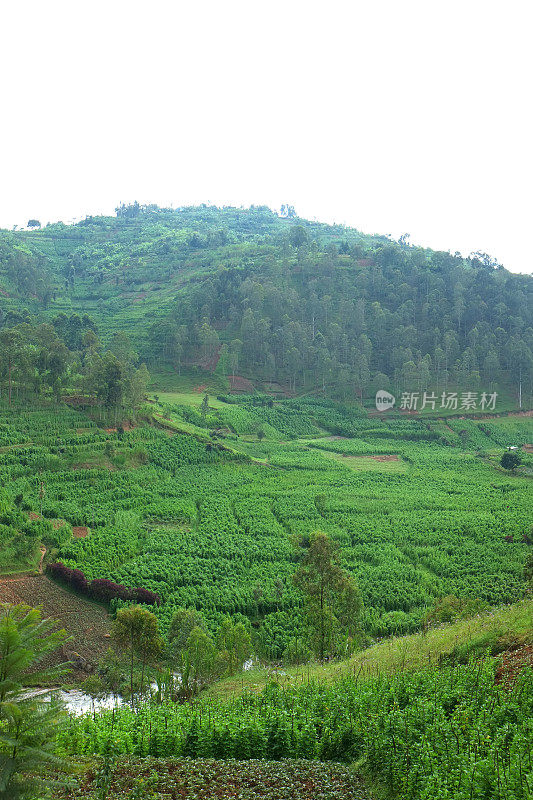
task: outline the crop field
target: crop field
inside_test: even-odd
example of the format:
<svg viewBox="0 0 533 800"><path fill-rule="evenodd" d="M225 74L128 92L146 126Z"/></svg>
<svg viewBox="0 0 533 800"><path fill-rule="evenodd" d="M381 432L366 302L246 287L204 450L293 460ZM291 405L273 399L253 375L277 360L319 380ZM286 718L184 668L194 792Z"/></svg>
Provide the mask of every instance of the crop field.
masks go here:
<svg viewBox="0 0 533 800"><path fill-rule="evenodd" d="M346 800L368 800L368 795L350 769L340 764L324 764L307 760L267 761L263 760L225 761L210 759L161 759L153 758L141 759L129 758L120 762L111 772L109 786L106 796L109 800L119 800L127 796L148 798L153 797L176 798L183 800L220 800L218 798L256 800L332 800L337 797ZM96 800L103 796L94 769L89 769L67 794L53 795L58 798Z"/></svg>
<svg viewBox="0 0 533 800"><path fill-rule="evenodd" d="M364 626L373 637L416 630L426 607L442 594L470 595L495 604L515 601L523 590L522 571L528 547L522 540L531 528L533 498L527 473L507 474L493 460L510 438L518 446L533 442L532 417L427 422L413 419L378 420L323 399L266 402L255 397L221 399L209 408L205 421L191 395L173 397L172 408L189 409L195 435L161 430L145 423L125 432L105 431L81 413L63 408L0 414L0 480L12 501L18 497L17 517L4 518L24 533L23 515L42 513L44 519L31 535L58 549L59 556L68 566L81 568L88 578L106 577L132 587L141 586L159 593L164 603L156 610L165 628L176 605L196 606L214 623L223 614L242 613L253 620L295 607L300 602L291 580L295 567L293 539L321 529L340 544L344 566L356 577L364 600ZM88 526L89 536L73 539L70 526ZM226 430L224 438L207 436L211 426ZM47 521L60 519L69 524L57 529ZM169 424L179 416L170 411ZM251 432L263 428L262 438Z"/></svg>
<svg viewBox="0 0 533 800"><path fill-rule="evenodd" d="M0 603L24 604L42 609L43 615L57 620L60 626L66 629L71 637L66 646L69 651L78 653L89 662L94 663L103 655L109 646L109 633L111 620L105 608L98 604L77 596L72 592L48 579L44 574L26 577L6 578L0 577ZM65 660L64 652L59 651L47 658L47 663L59 663Z"/></svg>
<svg viewBox="0 0 533 800"><path fill-rule="evenodd" d="M343 453L342 454L326 450L324 450L323 454L338 463L357 471L370 471L388 473L396 473L407 472L408 468L407 464L396 454L388 454L369 456L353 456Z"/></svg>
<svg viewBox="0 0 533 800"><path fill-rule="evenodd" d="M525 669L508 688L500 683L491 659L441 668L433 666L418 672L397 674L358 682L357 677L346 678L329 687L310 682L286 688L273 681L258 695L245 692L224 704L208 698L193 704L144 704L136 710L126 707L71 721L59 732L60 745L70 756L83 757L110 752L119 755L228 759L295 758L353 763L364 758L367 770L387 786L392 796L410 800L426 797L459 800L488 797L503 800L529 800L533 772L528 738L533 707L533 673Z"/></svg>

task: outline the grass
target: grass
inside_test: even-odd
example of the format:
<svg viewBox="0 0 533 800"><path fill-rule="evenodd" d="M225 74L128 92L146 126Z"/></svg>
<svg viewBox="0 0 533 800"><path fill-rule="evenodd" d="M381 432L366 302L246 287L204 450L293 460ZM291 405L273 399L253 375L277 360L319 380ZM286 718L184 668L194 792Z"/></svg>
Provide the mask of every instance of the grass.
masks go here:
<svg viewBox="0 0 533 800"><path fill-rule="evenodd" d="M208 394L217 393L226 393L228 389L228 381L220 375L197 368L183 368L180 375L168 365L162 365L159 369L155 366L150 368L151 379L149 389L161 397L163 393L171 395L193 394L200 403L203 396L202 392L193 391L198 387L205 386Z"/></svg>
<svg viewBox="0 0 533 800"><path fill-rule="evenodd" d="M205 392L157 392L160 404L171 403L191 406L199 409L205 393L209 394L209 408L225 408L227 406L212 395L207 388ZM198 385L201 385L200 380Z"/></svg>
<svg viewBox="0 0 533 800"><path fill-rule="evenodd" d="M342 454L324 450L320 451L322 455L356 471L366 471L390 473L400 473L408 471L408 466L400 457L396 460L384 461L377 460L373 457L350 456L346 456Z"/></svg>
<svg viewBox="0 0 533 800"><path fill-rule="evenodd" d="M245 689L260 693L273 678L288 686L311 681L330 683L349 675L363 678L383 674L390 675L402 670L415 670L436 662L462 647L482 641L489 647L498 641L515 639L525 643L533 643L533 598L527 598L518 603L494 609L476 617L444 625L428 631L400 637L387 638L356 654L348 660L323 664L313 664L276 670L258 667L231 678L216 683L208 690L208 694L222 698L238 693Z"/></svg>
<svg viewBox="0 0 533 800"><path fill-rule="evenodd" d="M36 543L33 553L26 558L11 561L0 565L0 578L4 576L11 576L22 575L30 573L38 574L38 567L40 562L41 556L40 548L38 543Z"/></svg>

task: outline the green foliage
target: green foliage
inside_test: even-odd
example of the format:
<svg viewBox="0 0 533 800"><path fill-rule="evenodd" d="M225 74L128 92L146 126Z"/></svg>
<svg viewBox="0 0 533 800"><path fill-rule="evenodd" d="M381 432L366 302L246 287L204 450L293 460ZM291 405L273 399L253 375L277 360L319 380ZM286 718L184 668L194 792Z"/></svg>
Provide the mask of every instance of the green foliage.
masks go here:
<svg viewBox="0 0 533 800"><path fill-rule="evenodd" d="M146 666L156 660L162 649L162 641L159 634L157 618L149 611L139 606L131 606L119 610L113 623L112 636L113 640L124 653L129 654L130 688L130 697L133 705L134 699L134 667L136 659L140 664L142 668L140 686L140 693L143 694L145 672Z"/></svg>
<svg viewBox="0 0 533 800"><path fill-rule="evenodd" d="M227 616L222 622L217 634L217 647L219 651L221 660L228 675L232 675L241 670L245 662L250 658L252 652L251 635L242 622L235 623Z"/></svg>
<svg viewBox="0 0 533 800"><path fill-rule="evenodd" d="M529 582L530 586L533 586L533 552L530 552L527 558L526 563L524 569L524 578Z"/></svg>
<svg viewBox="0 0 533 800"><path fill-rule="evenodd" d="M424 621L427 626L438 624L454 622L459 619L466 619L474 616L487 610L489 606L486 602L471 598L458 598L453 595L449 595L442 598L436 599L433 606L428 612Z"/></svg>
<svg viewBox="0 0 533 800"><path fill-rule="evenodd" d="M236 746L236 757L243 759L248 751L252 751L253 759L224 761L207 758L168 758L164 756L166 739L153 739L155 753L143 759L133 757L123 758L111 765L109 772L109 788L105 800L121 800L126 796L132 800L158 800L163 797L182 797L186 800L218 800L236 796L254 800L330 800L337 797L347 800L360 800L363 796L360 781L347 766L339 764L324 764L307 760L285 760L281 762L259 760L261 739L254 730L245 731ZM67 800L80 798L95 799L95 791L103 784L105 760L99 775L95 776L90 772L81 776ZM192 750L203 750L203 741L198 742L191 736ZM303 748L301 759L312 758L312 748Z"/></svg>
<svg viewBox="0 0 533 800"><path fill-rule="evenodd" d="M304 426L319 415L321 428L352 427L351 438L334 436L278 441L269 434L262 441L232 442L232 451L204 437L168 433L144 424L129 430L107 432L82 413L64 408L0 412L0 479L6 498L0 516L3 569L27 568L17 556L18 542L37 564L39 541L60 544L59 558L69 567L81 569L88 579L107 578L131 588L141 586L160 595L163 605L153 609L165 634L177 607L194 608L203 613L212 634L225 616L240 613L259 624L257 645L263 657L280 660L294 635L290 624L262 620L273 614L295 615L302 601L291 580L297 564L291 542L321 530L341 548L341 566L358 583L363 605L361 625L372 638L417 630L435 599L450 594L496 604L512 602L521 596L533 498L527 480L498 472L468 449L436 439L414 440L413 434L441 429L437 423L406 419L380 421L329 400L303 400L276 401L275 405L297 407ZM29 511L40 512L40 481L44 482L43 520L29 520ZM531 441L531 417L518 419L524 440ZM89 527L87 537L71 539L72 525ZM373 456L397 456L398 462L376 462ZM116 469L116 455L124 456L124 466ZM245 398L248 408L262 407ZM54 528L58 519L69 524ZM237 402L223 406L240 408Z"/></svg>
<svg viewBox="0 0 533 800"><path fill-rule="evenodd" d="M5 800L15 800L35 797L35 792L44 787L38 776L44 765L58 762L56 754L55 741L61 709L55 702L45 703L39 698L30 696L24 689L30 679L33 683L57 679L66 671L66 665L53 668L43 668L41 663L47 655L56 650L68 637L64 630L57 630L54 621L41 618L41 612L22 605L8 606L0 606L0 799Z"/></svg>
<svg viewBox="0 0 533 800"><path fill-rule="evenodd" d="M357 630L361 608L361 602L359 592L355 584L348 574L339 565L339 555L336 547L324 533L318 532L312 534L309 547L293 577L294 583L306 597L307 625L313 632L312 641L317 656L322 661L326 655L336 651L336 641L341 631L353 636Z"/></svg>
<svg viewBox="0 0 533 800"><path fill-rule="evenodd" d="M521 463L521 458L519 454L511 451L507 451L501 456L500 463L503 468L507 470L514 471Z"/></svg>
<svg viewBox="0 0 533 800"><path fill-rule="evenodd" d="M520 379L524 398L531 395L533 362L531 332L531 276L512 274L485 258L466 258L362 234L357 230L311 222L257 208L243 209L201 206L176 210L138 206L134 212L117 209L117 217L90 217L75 225L54 224L28 231L0 233L0 325L8 329L23 324L51 320L69 351L86 349L96 331L85 323L89 316L103 343L112 344L115 355L134 353L157 370L168 369L179 375L183 367L213 371L219 359L222 376L239 374L292 389L320 389L341 399L369 397L380 389L423 392L453 385L465 391L497 385L510 387L516 396ZM116 348L116 337L126 334L133 342L129 348Z"/></svg>
<svg viewBox="0 0 533 800"><path fill-rule="evenodd" d="M267 758L317 758L328 761L360 762L394 794L410 800L423 798L445 800L468 800L472 797L490 797L496 800L528 800L533 774L529 753L531 742L530 722L533 711L533 674L527 668L518 678L511 692L496 681L493 660L489 659L458 665L360 681L349 677L329 687L311 683L285 689L273 682L259 695L247 692L225 703L206 698L190 706L142 704L135 714L125 706L113 713L103 711L94 719L72 720L61 738L62 747L71 755L101 752L112 730L118 753L147 754L166 742L171 750L164 755L225 758L245 758L258 753Z"/></svg>

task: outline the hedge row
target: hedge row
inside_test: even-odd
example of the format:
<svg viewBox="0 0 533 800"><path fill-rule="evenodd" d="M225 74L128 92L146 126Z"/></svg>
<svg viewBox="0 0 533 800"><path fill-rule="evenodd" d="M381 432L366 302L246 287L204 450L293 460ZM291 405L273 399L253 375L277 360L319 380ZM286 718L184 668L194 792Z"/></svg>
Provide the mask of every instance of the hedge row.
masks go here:
<svg viewBox="0 0 533 800"><path fill-rule="evenodd" d="M47 570L52 577L68 585L76 591L86 595L94 599L108 603L117 598L126 601L151 605L161 605L161 600L158 594L152 591L139 587L132 589L121 584L116 583L108 579L95 579L88 581L82 570L70 568L58 561L48 565Z"/></svg>

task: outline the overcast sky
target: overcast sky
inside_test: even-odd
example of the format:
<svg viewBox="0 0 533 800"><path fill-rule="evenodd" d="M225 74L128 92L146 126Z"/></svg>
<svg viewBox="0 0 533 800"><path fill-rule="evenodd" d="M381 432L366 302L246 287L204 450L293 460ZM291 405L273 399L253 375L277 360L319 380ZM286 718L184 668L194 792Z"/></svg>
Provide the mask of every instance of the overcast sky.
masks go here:
<svg viewBox="0 0 533 800"><path fill-rule="evenodd" d="M2 89L0 220L2 226L24 225L31 218L68 221L88 214L111 213L119 201L181 205L208 202L216 204L293 204L301 216L345 223L364 231L398 235L409 232L412 242L453 251L485 250L515 272L533 272L531 221L533 183L531 93L532 72L530 3L513 0L422 0L301 2L297 0L146 1L32 2L13 0L2 5L0 62Z"/></svg>

